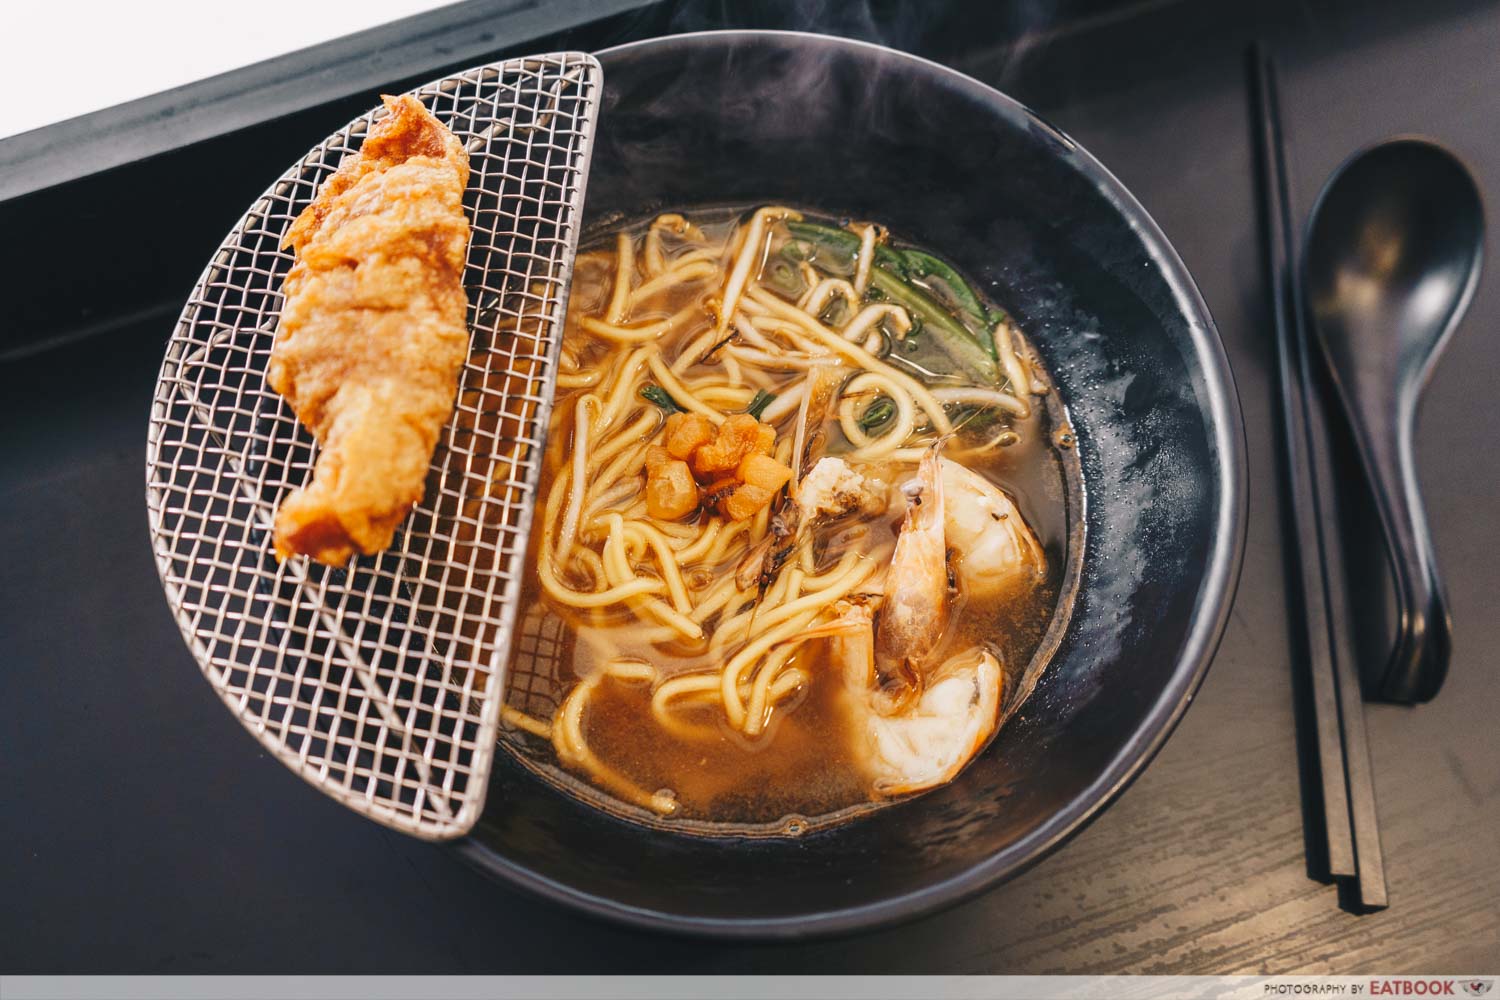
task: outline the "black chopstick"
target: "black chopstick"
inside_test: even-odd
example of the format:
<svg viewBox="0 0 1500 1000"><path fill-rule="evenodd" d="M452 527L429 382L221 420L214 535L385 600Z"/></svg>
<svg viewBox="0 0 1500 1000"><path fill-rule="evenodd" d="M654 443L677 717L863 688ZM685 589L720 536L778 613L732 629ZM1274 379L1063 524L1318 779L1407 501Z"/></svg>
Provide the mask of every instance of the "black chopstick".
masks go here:
<svg viewBox="0 0 1500 1000"><path fill-rule="evenodd" d="M1335 584L1345 578L1334 574L1336 555L1332 547L1339 536L1335 502L1337 485L1330 452L1326 412L1318 402L1327 396L1318 394L1308 336L1308 312L1303 296L1304 282L1299 270L1291 284L1298 368L1306 418L1308 462L1313 471L1322 567L1324 571L1326 608L1338 700L1343 759L1358 879L1358 905L1365 910L1383 909L1389 904L1375 801L1373 777L1365 725L1362 691L1350 638L1346 588Z"/></svg>
<svg viewBox="0 0 1500 1000"><path fill-rule="evenodd" d="M1306 626L1307 664L1312 684L1329 873L1337 878L1357 877L1358 904L1365 909L1384 908L1388 903L1360 687L1352 657L1337 647L1336 637L1346 635L1346 604L1330 568L1337 528L1333 510L1334 478L1327 452L1327 431L1314 388L1296 236L1292 221L1274 62L1261 44L1252 49L1251 78L1257 113L1257 132L1264 192L1263 207L1276 333L1284 450Z"/></svg>
<svg viewBox="0 0 1500 1000"><path fill-rule="evenodd" d="M1346 624L1349 620L1344 588L1330 585L1327 592L1327 610L1331 634L1336 637L1333 659L1337 684L1345 772L1358 873L1358 904L1365 910L1382 909L1389 905L1374 795L1373 776L1365 727L1362 691ZM1328 435L1323 408L1308 403L1309 454L1316 477L1319 498L1333 498L1336 487L1332 462L1326 458ZM1329 540L1339 536L1333 503L1322 503L1319 513L1322 539ZM1312 369L1306 336L1301 338L1300 365L1305 392L1312 392ZM1294 304L1299 317L1305 317L1300 281L1295 283Z"/></svg>
<svg viewBox="0 0 1500 1000"><path fill-rule="evenodd" d="M1332 520L1326 515L1329 480L1320 483L1319 438L1309 426L1321 417L1311 396L1304 308L1286 170L1274 60L1259 42L1251 51L1251 86L1256 104L1256 137L1259 148L1263 222L1266 236L1266 259L1277 338L1277 370L1281 391L1281 428L1287 479L1287 513L1292 521L1307 645L1307 668L1311 683L1329 873L1338 879L1358 876L1362 907L1383 907L1386 903L1385 868L1380 857L1380 841L1374 823L1374 798L1359 689L1339 677L1328 563Z"/></svg>

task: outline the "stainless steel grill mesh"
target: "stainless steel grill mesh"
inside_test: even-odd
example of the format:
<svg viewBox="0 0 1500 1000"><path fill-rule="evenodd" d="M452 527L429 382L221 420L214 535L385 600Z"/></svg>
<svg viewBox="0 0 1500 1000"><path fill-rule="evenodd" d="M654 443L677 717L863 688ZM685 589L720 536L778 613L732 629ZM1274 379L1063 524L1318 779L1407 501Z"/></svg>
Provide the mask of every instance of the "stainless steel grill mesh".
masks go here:
<svg viewBox="0 0 1500 1000"><path fill-rule="evenodd" d="M360 117L317 147L270 188L230 234L194 289L168 345L154 399L148 437L147 503L154 548L169 603L206 676L237 718L284 763L337 800L391 827L432 839L457 836L473 825L483 807L517 606L600 87L599 65L586 54L564 53L484 65L414 91L469 148L472 172L465 202L472 228L466 275L472 341L455 411L434 457L425 494L388 551L335 571L299 558L278 564L271 551L271 524L280 499L310 478L316 445L264 378L291 253L280 248L284 232L343 157L357 150L376 113Z"/></svg>

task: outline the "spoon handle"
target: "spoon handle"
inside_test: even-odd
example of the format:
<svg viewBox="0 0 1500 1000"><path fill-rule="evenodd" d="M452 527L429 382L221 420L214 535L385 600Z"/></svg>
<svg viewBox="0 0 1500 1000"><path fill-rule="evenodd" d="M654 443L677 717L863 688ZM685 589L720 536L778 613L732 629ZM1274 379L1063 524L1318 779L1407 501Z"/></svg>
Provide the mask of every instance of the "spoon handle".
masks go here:
<svg viewBox="0 0 1500 1000"><path fill-rule="evenodd" d="M1412 444L1413 406L1402 405L1391 433L1360 442L1387 545L1397 604L1397 636L1383 676L1379 695L1386 701L1409 704L1428 701L1438 692L1447 674L1451 648L1450 618L1420 493Z"/></svg>

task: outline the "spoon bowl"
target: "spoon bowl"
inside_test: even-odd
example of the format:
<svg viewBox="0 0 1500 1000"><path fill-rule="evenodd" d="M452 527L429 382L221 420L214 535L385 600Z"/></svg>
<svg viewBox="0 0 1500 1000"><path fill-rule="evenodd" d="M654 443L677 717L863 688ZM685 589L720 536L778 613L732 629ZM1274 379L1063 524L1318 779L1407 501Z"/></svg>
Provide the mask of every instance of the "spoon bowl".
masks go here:
<svg viewBox="0 0 1500 1000"><path fill-rule="evenodd" d="M1404 704L1425 701L1436 695L1446 674L1451 645L1449 616L1420 495L1413 444L1417 400L1436 360L1469 304L1481 269L1484 225L1482 199L1470 172L1449 152L1425 139L1404 138L1385 141L1351 158L1329 179L1313 211L1306 254L1306 284L1315 330L1350 422L1385 536L1397 597L1397 639L1381 681L1381 697Z"/></svg>

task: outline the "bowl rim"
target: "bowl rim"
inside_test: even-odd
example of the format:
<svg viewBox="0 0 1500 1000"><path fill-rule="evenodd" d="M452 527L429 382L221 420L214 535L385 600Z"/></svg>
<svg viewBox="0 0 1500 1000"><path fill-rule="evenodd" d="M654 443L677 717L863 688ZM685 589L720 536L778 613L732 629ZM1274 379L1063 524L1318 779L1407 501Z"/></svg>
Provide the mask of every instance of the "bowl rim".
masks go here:
<svg viewBox="0 0 1500 1000"><path fill-rule="evenodd" d="M1232 371L1215 322L1192 276L1156 222L1116 176L1081 145L1022 103L973 77L923 57L858 39L800 31L760 29L725 29L656 36L602 49L595 54L603 62L612 55L665 45L772 38L870 50L948 78L958 89L1026 119L1065 141L1070 153L1137 228L1181 312L1197 320L1187 331L1199 359L1220 487L1220 499L1206 569L1176 670L1138 728L1102 774L1031 832L962 872L920 889L868 903L793 916L736 918L689 916L631 905L578 889L529 869L469 836L448 845L460 858L497 880L594 917L642 929L716 939L790 940L846 934L915 919L959 904L1037 865L1094 820L1135 780L1165 744L1196 695L1224 632L1239 579L1247 527L1247 463L1243 419Z"/></svg>

